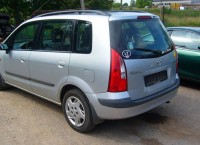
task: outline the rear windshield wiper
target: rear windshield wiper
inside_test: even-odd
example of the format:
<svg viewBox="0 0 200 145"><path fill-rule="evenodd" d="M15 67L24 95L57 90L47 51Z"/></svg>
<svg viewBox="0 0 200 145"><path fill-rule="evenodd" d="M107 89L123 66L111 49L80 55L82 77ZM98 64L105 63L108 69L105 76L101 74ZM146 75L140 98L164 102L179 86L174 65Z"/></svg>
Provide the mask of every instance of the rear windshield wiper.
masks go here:
<svg viewBox="0 0 200 145"><path fill-rule="evenodd" d="M153 52L155 54L159 54L159 55L164 53L164 51L160 50L149 49L141 48L134 48L133 50L143 51L148 52Z"/></svg>
<svg viewBox="0 0 200 145"><path fill-rule="evenodd" d="M186 48L186 46L182 45L174 45L177 47L181 47Z"/></svg>

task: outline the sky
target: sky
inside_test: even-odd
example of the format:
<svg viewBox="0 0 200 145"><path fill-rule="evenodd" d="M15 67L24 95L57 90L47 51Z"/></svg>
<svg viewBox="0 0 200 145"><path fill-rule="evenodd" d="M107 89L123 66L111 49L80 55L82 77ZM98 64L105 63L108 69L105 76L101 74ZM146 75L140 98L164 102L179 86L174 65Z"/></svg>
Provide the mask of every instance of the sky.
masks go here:
<svg viewBox="0 0 200 145"><path fill-rule="evenodd" d="M123 3L128 3L129 5L131 0L123 0ZM120 3L122 1L119 0L117 0L115 1Z"/></svg>

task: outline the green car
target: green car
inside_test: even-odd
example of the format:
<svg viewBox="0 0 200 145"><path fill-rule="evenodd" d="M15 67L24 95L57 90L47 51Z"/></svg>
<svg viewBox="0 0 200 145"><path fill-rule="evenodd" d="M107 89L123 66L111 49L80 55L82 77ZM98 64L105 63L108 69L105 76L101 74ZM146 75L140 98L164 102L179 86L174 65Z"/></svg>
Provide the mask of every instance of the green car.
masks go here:
<svg viewBox="0 0 200 145"><path fill-rule="evenodd" d="M200 82L200 27L168 27L167 29L168 33L175 45L176 49L178 53L179 69L178 71L181 78L192 80L198 82Z"/></svg>

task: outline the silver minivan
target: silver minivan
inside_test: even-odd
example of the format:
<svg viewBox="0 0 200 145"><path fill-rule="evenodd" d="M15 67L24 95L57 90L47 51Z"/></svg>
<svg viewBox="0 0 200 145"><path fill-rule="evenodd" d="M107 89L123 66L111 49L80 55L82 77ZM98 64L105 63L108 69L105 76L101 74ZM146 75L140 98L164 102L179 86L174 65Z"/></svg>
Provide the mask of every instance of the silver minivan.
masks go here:
<svg viewBox="0 0 200 145"><path fill-rule="evenodd" d="M104 120L111 119L119 119L132 117L145 112L158 106L170 100L176 95L179 84L179 78L177 72L177 54L173 44L169 38L165 29L158 16L149 13L137 11L133 12L109 11L108 12L88 10L83 11L79 10L75 11L62 11L49 13L38 16L28 20L20 25L1 45L0 52L0 90L13 86L21 89L60 105L62 105L63 111L67 121L72 128L79 132L85 132L89 131Z"/></svg>

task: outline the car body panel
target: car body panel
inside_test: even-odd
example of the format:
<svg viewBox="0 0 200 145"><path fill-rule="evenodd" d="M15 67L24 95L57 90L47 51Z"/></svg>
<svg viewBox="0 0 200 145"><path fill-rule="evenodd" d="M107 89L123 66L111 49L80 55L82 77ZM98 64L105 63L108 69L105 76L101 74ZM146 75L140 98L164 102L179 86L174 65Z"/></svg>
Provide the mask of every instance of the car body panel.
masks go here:
<svg viewBox="0 0 200 145"><path fill-rule="evenodd" d="M199 68L200 64L200 50L191 50L184 48L179 48L181 47L177 48L178 55L179 61L179 73L180 77L191 79L191 80L200 81L200 66Z"/></svg>
<svg viewBox="0 0 200 145"><path fill-rule="evenodd" d="M125 60L127 70L128 84L128 92L132 99L135 100L145 97L160 91L172 85L176 82L176 59L171 53L168 54L158 58L144 59L129 60ZM167 71L167 79L163 81L158 82L150 86L145 86L145 79L144 81L145 76L146 76L160 72L162 72L163 71Z"/></svg>
<svg viewBox="0 0 200 145"><path fill-rule="evenodd" d="M61 81L63 80L67 82L68 72L69 63L70 59L70 53L54 52L46 52L36 51L32 51L29 61L30 77L31 84L32 90L34 93L45 97L53 100L54 101L58 101L57 94L59 93L58 90Z"/></svg>
<svg viewBox="0 0 200 145"><path fill-rule="evenodd" d="M200 47L200 39L197 39L197 48L195 48L195 49L179 45L176 45L176 41L175 43L176 49L178 53L179 69L178 71L181 78L188 79L193 81L200 82L200 48L198 47L198 43ZM183 31L184 35L182 37L186 36L186 33L194 33L195 35L199 35L200 38L200 28L198 27L171 27L167 28L168 31L170 36L172 36L173 31ZM188 43L190 43L187 39L186 37L185 39L181 41L184 42L184 43L188 41ZM191 44L188 45L188 46L192 46L192 43L191 41ZM173 41L173 39L175 38L171 37Z"/></svg>
<svg viewBox="0 0 200 145"><path fill-rule="evenodd" d="M4 73L3 78L4 76L5 81L9 83L21 87L19 88L24 88L25 90L32 91L31 86L30 88L29 70L29 61L30 53L32 52L28 51L12 50L7 54L5 53L3 57L3 63Z"/></svg>

